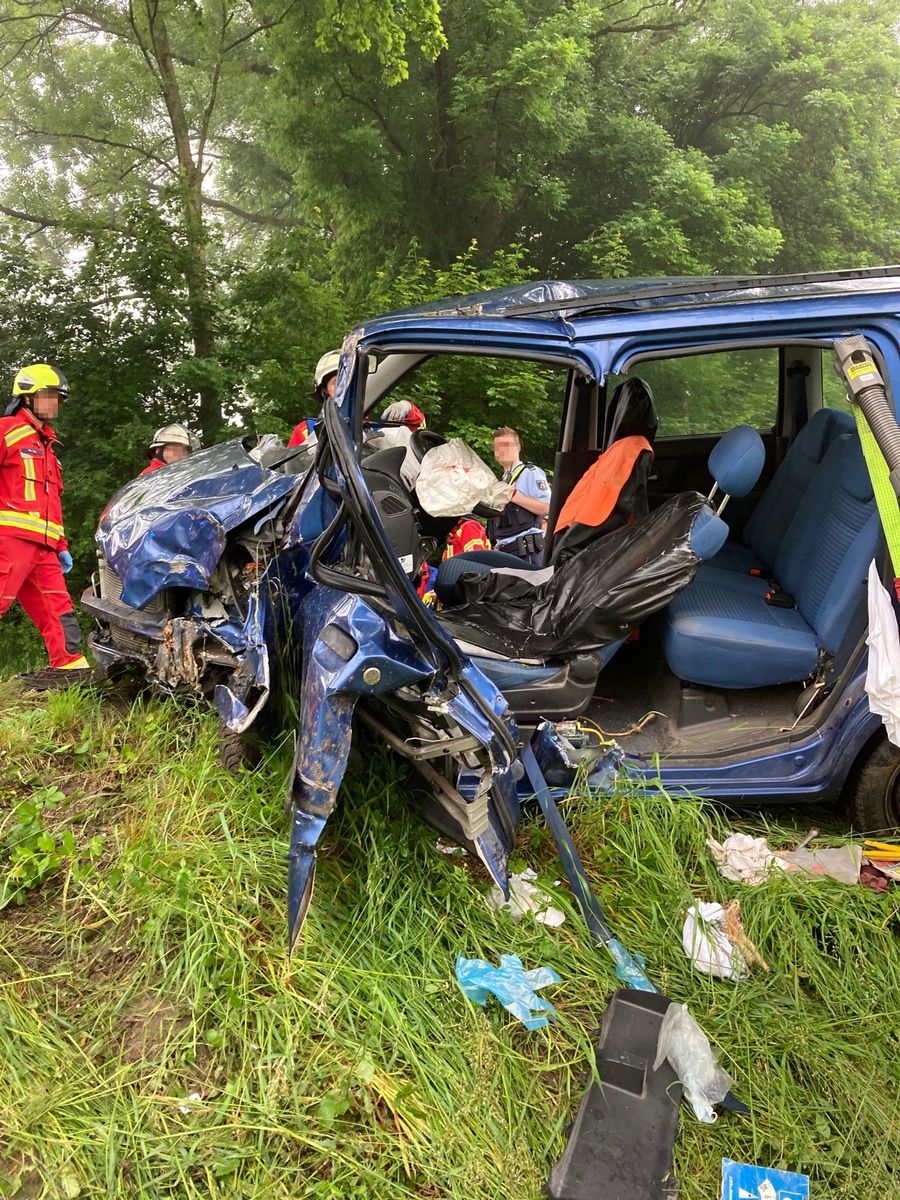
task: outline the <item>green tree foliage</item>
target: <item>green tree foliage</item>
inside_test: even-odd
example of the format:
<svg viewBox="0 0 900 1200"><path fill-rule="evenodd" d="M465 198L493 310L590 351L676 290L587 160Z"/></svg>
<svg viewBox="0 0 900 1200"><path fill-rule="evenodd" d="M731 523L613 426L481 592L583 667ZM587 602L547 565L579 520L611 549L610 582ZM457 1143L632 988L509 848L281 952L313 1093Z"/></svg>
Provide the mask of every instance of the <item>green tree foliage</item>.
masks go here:
<svg viewBox="0 0 900 1200"><path fill-rule="evenodd" d="M302 193L331 215L330 232L347 257L342 275L352 291L359 270L388 251L403 254L411 236L431 261L447 266L474 238L488 252L515 241L527 246L538 270L571 274L760 269L777 254L781 239L769 209L742 178L719 181L713 160L694 146L678 146L661 117L646 104L647 88L633 64L662 47L687 44L698 23L691 5L580 2L564 6L545 0L462 0L443 12L447 46L433 61L425 54L411 60L409 78L387 93L372 62L335 45L315 63L294 26L311 18L309 8L296 9L272 38L281 56L275 91L280 97L285 142L294 148Z"/></svg>
<svg viewBox="0 0 900 1200"><path fill-rule="evenodd" d="M614 276L829 268L896 259L900 212L900 158L897 140L900 0L568 0L452 0L293 0L0 0L0 43L7 83L0 98L0 213L7 222L0 368L10 371L30 357L58 361L73 383L73 398L62 418L68 520L87 573L91 530L104 499L139 467L148 435L163 419L183 419L212 438L244 427L285 432L308 411L308 385L317 357L368 316L445 295L551 276ZM403 385L441 432L463 434L484 451L497 424L518 426L530 455L548 461L560 385L537 367L498 361L437 363Z"/></svg>
<svg viewBox="0 0 900 1200"><path fill-rule="evenodd" d="M781 246L771 262L775 269L802 270L871 264L897 259L897 204L900 163L896 136L900 71L897 35L898 5L892 0L831 0L811 5L788 0L741 0L709 6L702 23L649 50L639 70L641 97L671 135L674 146L698 150L713 164L716 178L726 187L740 181L754 211L765 214L780 234Z"/></svg>
<svg viewBox="0 0 900 1200"><path fill-rule="evenodd" d="M73 590L79 592L93 566L93 533L102 506L118 488L147 464L141 455L156 428L170 418L196 423L196 392L171 381L167 366L179 356L187 331L184 317L168 303L169 281L178 275L179 263L165 260L168 238L151 211L142 220L142 236L106 235L99 237L78 270L69 274L36 264L33 257L12 249L0 249L0 267L7 284L0 296L0 375L9 391L15 370L29 362L48 361L62 366L72 389L55 426L60 438L65 487L64 502L65 525L78 568L70 578Z"/></svg>
<svg viewBox="0 0 900 1200"><path fill-rule="evenodd" d="M0 126L5 132L7 183L1 212L49 238L63 256L97 230L135 234L122 212L123 204L153 205L163 219L173 245L166 262L179 261L180 271L169 301L184 311L193 354L190 375L199 399L199 423L211 437L222 425L221 377L216 357L217 314L221 301L208 255L213 228L208 210L227 211L245 226L278 221L277 214L245 211L228 198L228 149L244 140L243 98L257 75L270 69L257 47L276 17L258 18L244 0L211 0L198 6L174 0L137 0L124 6L111 0L50 0L13 0L0 5L0 47L6 67L6 85L0 99ZM271 166L266 175L270 186L277 173Z"/></svg>

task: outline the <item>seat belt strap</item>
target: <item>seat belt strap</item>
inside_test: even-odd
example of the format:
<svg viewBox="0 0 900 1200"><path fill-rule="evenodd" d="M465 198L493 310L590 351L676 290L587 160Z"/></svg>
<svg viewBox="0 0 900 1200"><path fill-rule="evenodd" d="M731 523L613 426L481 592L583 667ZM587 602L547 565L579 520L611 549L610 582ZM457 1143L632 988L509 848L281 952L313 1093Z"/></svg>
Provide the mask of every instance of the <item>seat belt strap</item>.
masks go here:
<svg viewBox="0 0 900 1200"><path fill-rule="evenodd" d="M852 406L863 452L871 480L874 494L891 560L895 579L900 577L900 508L897 496L890 481L888 466L860 406L854 403Z"/></svg>
<svg viewBox="0 0 900 1200"><path fill-rule="evenodd" d="M557 847L565 874L589 931L596 945L605 948L613 960L617 977L628 986L637 990L653 992L659 991L648 977L639 958L632 956L626 948L616 937L606 922L602 909L586 875L583 863L540 769L530 743L526 741L520 753L521 761Z"/></svg>

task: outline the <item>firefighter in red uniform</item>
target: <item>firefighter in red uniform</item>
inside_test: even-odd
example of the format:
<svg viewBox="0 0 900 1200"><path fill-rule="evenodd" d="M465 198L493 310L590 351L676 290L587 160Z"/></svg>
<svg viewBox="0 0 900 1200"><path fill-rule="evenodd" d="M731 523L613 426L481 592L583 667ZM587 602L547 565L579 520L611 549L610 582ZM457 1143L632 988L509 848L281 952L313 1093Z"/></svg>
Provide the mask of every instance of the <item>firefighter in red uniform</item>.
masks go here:
<svg viewBox="0 0 900 1200"><path fill-rule="evenodd" d="M461 518L448 536L446 546L442 556L442 561L466 552L480 550L490 550L491 546L484 526L472 514ZM438 570L426 564L418 589L419 596L428 607L435 607L437 602L434 590L434 581Z"/></svg>
<svg viewBox="0 0 900 1200"><path fill-rule="evenodd" d="M334 396L340 362L340 349L324 353L317 362L314 374L313 387L310 397L312 406L318 413L327 399ZM317 418L303 418L295 427L287 444L289 448L303 445L314 436Z"/></svg>
<svg viewBox="0 0 900 1200"><path fill-rule="evenodd" d="M160 468L187 456L192 452L193 446L190 434L184 426L176 423L165 426L157 431L147 451L151 463L139 473L141 477Z"/></svg>
<svg viewBox="0 0 900 1200"><path fill-rule="evenodd" d="M491 548L485 527L473 516L462 517L448 537L446 549L443 554L442 561L446 560L456 555L471 551L482 550L487 550Z"/></svg>
<svg viewBox="0 0 900 1200"><path fill-rule="evenodd" d="M46 642L51 668L74 671L91 669L80 650L80 628L63 577L73 566L63 531L61 497L63 488L59 464L54 451L55 434L49 422L57 416L59 405L67 396L68 384L61 372L46 364L35 364L18 371L13 384L13 400L0 420L0 618L17 599Z"/></svg>

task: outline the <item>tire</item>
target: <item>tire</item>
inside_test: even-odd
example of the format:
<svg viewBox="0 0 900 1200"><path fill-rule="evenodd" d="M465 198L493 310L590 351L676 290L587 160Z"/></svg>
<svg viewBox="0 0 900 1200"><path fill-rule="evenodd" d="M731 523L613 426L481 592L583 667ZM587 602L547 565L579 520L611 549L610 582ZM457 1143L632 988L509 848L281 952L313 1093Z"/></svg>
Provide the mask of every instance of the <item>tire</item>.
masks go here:
<svg viewBox="0 0 900 1200"><path fill-rule="evenodd" d="M231 774L239 774L242 768L252 769L259 765L261 756L258 748L243 735L231 730L221 724L219 732L219 761L221 766Z"/></svg>
<svg viewBox="0 0 900 1200"><path fill-rule="evenodd" d="M885 739L880 739L872 749L864 753L864 757L858 762L848 783L846 794L850 817L854 829L867 834L882 833L894 833L900 830L900 750Z"/></svg>

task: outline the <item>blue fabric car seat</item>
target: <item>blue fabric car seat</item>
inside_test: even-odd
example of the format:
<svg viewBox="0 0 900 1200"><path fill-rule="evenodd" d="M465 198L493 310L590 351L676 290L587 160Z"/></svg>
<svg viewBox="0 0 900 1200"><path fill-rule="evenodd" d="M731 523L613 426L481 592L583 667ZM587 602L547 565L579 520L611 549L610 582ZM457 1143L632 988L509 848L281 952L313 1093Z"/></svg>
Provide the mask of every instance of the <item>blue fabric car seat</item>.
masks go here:
<svg viewBox="0 0 900 1200"><path fill-rule="evenodd" d="M796 510L828 448L837 437L854 431L855 425L852 415L835 409L824 408L815 412L793 440L784 458L762 495L744 529L741 543L730 539L708 566L747 574L752 570L771 568L777 558L782 542Z"/></svg>
<svg viewBox="0 0 900 1200"><path fill-rule="evenodd" d="M795 607L776 607L766 602L772 585L765 580L704 564L696 579L659 616L660 635L668 665L674 674L693 683L712 687L740 689L804 680L814 672L822 652L835 655L864 592L867 565L879 549L881 528L868 473L856 434L844 434L834 441L821 462L784 535L774 565L774 576L784 593L794 598Z"/></svg>

